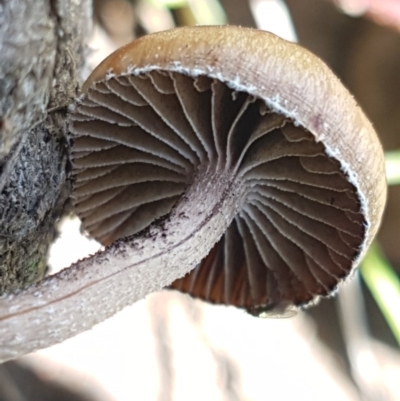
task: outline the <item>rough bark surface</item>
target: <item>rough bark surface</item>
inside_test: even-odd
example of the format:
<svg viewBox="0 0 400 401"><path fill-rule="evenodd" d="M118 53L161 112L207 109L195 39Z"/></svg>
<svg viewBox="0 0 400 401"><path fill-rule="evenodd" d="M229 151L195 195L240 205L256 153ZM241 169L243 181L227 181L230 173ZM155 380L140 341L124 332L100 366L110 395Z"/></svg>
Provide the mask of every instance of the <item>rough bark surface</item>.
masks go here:
<svg viewBox="0 0 400 401"><path fill-rule="evenodd" d="M67 105L74 98L84 64L85 44L89 34L91 15L91 1L31 0L11 1L0 0L0 214L0 293L25 286L42 278L46 270L48 248L56 235L55 224L62 213L69 196L70 188L67 178L67 150L65 138Z"/></svg>
<svg viewBox="0 0 400 401"><path fill-rule="evenodd" d="M49 1L41 0L36 2L28 1L8 1L2 0L0 4L0 45L1 59L0 82L0 109L1 113L0 150L0 162L4 160L9 154L12 146L18 143L20 138L25 136L33 124L43 119L48 102L56 57L56 20L52 14Z"/></svg>

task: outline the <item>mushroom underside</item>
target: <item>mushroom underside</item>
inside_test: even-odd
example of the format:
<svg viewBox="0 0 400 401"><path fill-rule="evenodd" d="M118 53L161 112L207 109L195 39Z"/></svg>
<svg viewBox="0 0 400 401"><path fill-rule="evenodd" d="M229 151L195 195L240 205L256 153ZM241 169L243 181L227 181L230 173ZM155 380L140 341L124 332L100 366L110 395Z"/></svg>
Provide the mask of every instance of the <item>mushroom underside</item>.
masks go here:
<svg viewBox="0 0 400 401"><path fill-rule="evenodd" d="M84 229L103 244L108 245L120 238L134 235L169 213L197 175L207 171L226 171L244 191L236 216L223 236L201 263L187 275L171 284L172 288L213 303L232 305L254 312L266 310L272 305L306 305L320 296L332 294L340 280L348 275L364 241L366 221L360 210L360 202L357 190L342 170L339 161L327 155L323 142L316 142L312 134L285 117L271 111L262 100L243 92L234 91L224 82L204 76L191 77L182 73L154 70L140 75L121 75L95 83L77 105L71 116L72 148L71 156L75 180L74 202Z"/></svg>

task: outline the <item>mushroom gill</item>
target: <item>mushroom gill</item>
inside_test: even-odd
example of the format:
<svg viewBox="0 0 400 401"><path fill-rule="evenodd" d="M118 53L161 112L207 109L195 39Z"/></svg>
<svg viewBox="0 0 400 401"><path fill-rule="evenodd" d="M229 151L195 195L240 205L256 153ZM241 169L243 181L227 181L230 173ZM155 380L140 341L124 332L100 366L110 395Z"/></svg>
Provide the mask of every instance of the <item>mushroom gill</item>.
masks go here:
<svg viewBox="0 0 400 401"><path fill-rule="evenodd" d="M170 213L198 175L223 172L239 190L235 196L226 192L225 197L237 196L237 213L226 232L194 270L171 284L173 288L210 302L237 306L257 315L275 308L307 305L319 297L331 294L342 279L349 275L371 237L371 223L367 217L365 196L355 178L360 179L359 171L343 168L347 165L317 131L331 118L318 113L305 124L286 112L265 99L261 91L224 77L224 72L207 74L207 67L199 68L199 57L194 56L197 65L191 69L172 66L170 61L149 67L110 67L110 62L86 84L85 93L71 114L72 150L71 155L75 184L74 203L84 229L103 244L108 245L119 239L137 234ZM351 138L336 140L342 148L356 147ZM127 65L126 56L141 59L124 48L119 56ZM169 50L168 34L164 34L162 44ZM310 100L304 98L304 109L310 109ZM246 82L245 73L239 67L241 81ZM198 33L203 29L198 27L185 29ZM186 40L183 28L179 45ZM182 55L183 61L191 55L187 52ZM154 63L159 59L159 53L154 53ZM294 89L293 97L300 96ZM197 202L203 202L200 193Z"/></svg>

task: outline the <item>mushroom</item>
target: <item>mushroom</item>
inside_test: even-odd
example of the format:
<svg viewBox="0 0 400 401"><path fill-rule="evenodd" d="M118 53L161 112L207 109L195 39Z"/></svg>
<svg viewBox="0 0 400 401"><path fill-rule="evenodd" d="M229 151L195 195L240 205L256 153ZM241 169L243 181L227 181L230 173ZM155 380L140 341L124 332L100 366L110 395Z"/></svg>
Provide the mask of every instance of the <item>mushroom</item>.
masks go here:
<svg viewBox="0 0 400 401"><path fill-rule="evenodd" d="M0 338L8 338L8 354L26 352L55 343L88 328L150 292L168 286L210 302L238 306L257 316L291 314L295 308L310 305L320 297L334 293L338 285L357 266L377 231L384 207L386 192L383 152L373 128L352 97L322 61L301 47L266 32L230 26L217 27L184 27L143 37L116 51L97 67L83 86L83 93L71 112L71 156L74 180L73 200L84 229L108 247L103 252L82 261L16 296L13 310L5 301L0 303ZM5 336L22 325L28 333L16 339Z"/></svg>
<svg viewBox="0 0 400 401"><path fill-rule="evenodd" d="M296 45L287 43L268 33L235 27L198 27L179 29L149 36L134 42L113 54L95 70L84 86L84 95L71 117L73 137L72 156L76 180L74 194L77 214L82 218L84 229L104 244L138 233L163 216L167 215L192 183L204 174L215 176L222 174L237 195L236 214L226 231L203 261L186 276L172 283L171 287L211 302L237 306L251 311L264 310L274 304L303 305L312 302L320 295L328 295L335 290L339 281L348 275L376 231L385 195L382 152L375 134L355 103L321 62Z"/></svg>

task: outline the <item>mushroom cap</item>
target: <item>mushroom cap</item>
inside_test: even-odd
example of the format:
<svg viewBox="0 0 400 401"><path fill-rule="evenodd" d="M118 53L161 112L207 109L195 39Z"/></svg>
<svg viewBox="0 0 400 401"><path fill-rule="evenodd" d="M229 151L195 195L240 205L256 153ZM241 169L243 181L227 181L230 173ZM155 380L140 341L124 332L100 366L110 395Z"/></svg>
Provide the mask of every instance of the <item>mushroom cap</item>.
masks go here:
<svg viewBox="0 0 400 401"><path fill-rule="evenodd" d="M242 307L254 314L270 311L273 306L307 305L321 296L330 295L359 262L377 232L386 200L386 187L383 151L372 126L350 94L321 60L303 48L267 32L231 26L179 28L142 37L116 51L95 69L83 86L83 94L71 113L72 150L71 155L75 178L74 199L77 212L88 232L105 244L139 232L170 211L196 175L210 169L230 171L234 180L243 186L243 200L238 207L238 213L226 233L199 265L189 274L170 286L208 301Z"/></svg>

